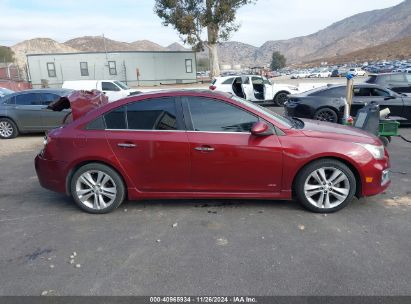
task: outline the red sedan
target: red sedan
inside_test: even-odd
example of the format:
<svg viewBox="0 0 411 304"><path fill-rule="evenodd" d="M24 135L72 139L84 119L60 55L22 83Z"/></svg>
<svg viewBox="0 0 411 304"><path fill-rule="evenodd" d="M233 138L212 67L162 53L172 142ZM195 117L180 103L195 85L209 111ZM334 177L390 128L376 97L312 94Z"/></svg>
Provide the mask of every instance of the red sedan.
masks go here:
<svg viewBox="0 0 411 304"><path fill-rule="evenodd" d="M84 100L70 99L74 120L65 126L51 131L46 139L44 148L34 161L40 184L45 188L70 195L81 209L91 213L106 213L116 208L126 199L170 199L217 198L291 200L294 196L307 208L315 212L332 212L343 209L354 197L377 195L389 186L389 155L378 138L368 133L349 127L317 121L287 118L234 96L208 91L171 91L138 95L103 105L96 103L94 107L84 106Z"/></svg>

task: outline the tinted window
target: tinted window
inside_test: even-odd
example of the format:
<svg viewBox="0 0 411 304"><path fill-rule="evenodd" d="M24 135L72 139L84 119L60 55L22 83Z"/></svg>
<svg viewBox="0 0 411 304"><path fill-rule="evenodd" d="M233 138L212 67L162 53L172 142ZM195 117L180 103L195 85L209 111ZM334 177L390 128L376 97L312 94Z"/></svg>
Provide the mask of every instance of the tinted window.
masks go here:
<svg viewBox="0 0 411 304"><path fill-rule="evenodd" d="M235 78L230 78L228 79L221 83L224 84L232 84L234 79Z"/></svg>
<svg viewBox="0 0 411 304"><path fill-rule="evenodd" d="M387 91L380 89L376 88L372 88L374 89L371 89L371 95L374 96L390 96L390 93Z"/></svg>
<svg viewBox="0 0 411 304"><path fill-rule="evenodd" d="M377 77L376 75L371 75L373 76L369 76L367 80L364 82L369 83L376 83Z"/></svg>
<svg viewBox="0 0 411 304"><path fill-rule="evenodd" d="M126 129L125 110L125 106L118 108L104 115L105 124L107 129Z"/></svg>
<svg viewBox="0 0 411 304"><path fill-rule="evenodd" d="M13 97L5 97L1 99L0 102L0 103L7 104L14 104L15 102L15 98Z"/></svg>
<svg viewBox="0 0 411 304"><path fill-rule="evenodd" d="M404 76L403 74L393 74L392 76L391 74L390 81L391 82L403 82L405 81Z"/></svg>
<svg viewBox="0 0 411 304"><path fill-rule="evenodd" d="M364 97L369 96L367 97L371 96L371 88L360 87L358 88L354 88L354 96L359 96Z"/></svg>
<svg viewBox="0 0 411 304"><path fill-rule="evenodd" d="M178 130L177 121L177 115L176 106L173 98L163 98L161 99L153 99L137 102L127 105L127 120L129 129L144 130Z"/></svg>
<svg viewBox="0 0 411 304"><path fill-rule="evenodd" d="M346 89L347 88L344 86L339 87L331 88L323 90L309 94L312 96L321 96L340 97L344 97L346 94Z"/></svg>
<svg viewBox="0 0 411 304"><path fill-rule="evenodd" d="M235 132L249 132L253 124L258 121L258 118L243 110L221 101L211 99L196 97L184 97L188 102L194 130L199 131L212 131Z"/></svg>
<svg viewBox="0 0 411 304"><path fill-rule="evenodd" d="M56 101L56 100L60 99L60 96L54 94L48 93L44 94L42 94L42 104L44 105L48 105L52 102Z"/></svg>
<svg viewBox="0 0 411 304"><path fill-rule="evenodd" d="M102 91L120 91L120 89L114 84L110 82L102 82Z"/></svg>
<svg viewBox="0 0 411 304"><path fill-rule="evenodd" d="M40 94L28 93L30 94L24 94L18 95L14 98L16 98L15 103L18 105L41 105Z"/></svg>

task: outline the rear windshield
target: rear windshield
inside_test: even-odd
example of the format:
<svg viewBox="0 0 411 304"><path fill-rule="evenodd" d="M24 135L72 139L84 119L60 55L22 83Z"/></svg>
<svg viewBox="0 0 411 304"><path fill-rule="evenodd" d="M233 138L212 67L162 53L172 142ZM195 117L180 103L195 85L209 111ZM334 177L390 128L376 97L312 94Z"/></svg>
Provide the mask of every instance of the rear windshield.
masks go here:
<svg viewBox="0 0 411 304"><path fill-rule="evenodd" d="M364 82L369 83L376 83L377 77L376 75L373 75L369 76L367 80Z"/></svg>

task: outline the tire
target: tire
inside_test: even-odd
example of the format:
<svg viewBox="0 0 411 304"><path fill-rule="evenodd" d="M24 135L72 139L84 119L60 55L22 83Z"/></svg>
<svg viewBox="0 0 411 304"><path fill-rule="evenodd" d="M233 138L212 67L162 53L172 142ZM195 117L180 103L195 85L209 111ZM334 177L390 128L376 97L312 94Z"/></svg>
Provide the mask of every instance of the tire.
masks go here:
<svg viewBox="0 0 411 304"><path fill-rule="evenodd" d="M275 95L274 100L275 105L282 107L284 106L284 104L287 100L287 98L289 94L288 92L282 91L284 92L280 92Z"/></svg>
<svg viewBox="0 0 411 304"><path fill-rule="evenodd" d="M314 115L314 119L322 121L332 122L333 123L337 123L338 121L338 116L336 112L333 109L329 108L323 108L318 110L317 110Z"/></svg>
<svg viewBox="0 0 411 304"><path fill-rule="evenodd" d="M88 213L101 214L110 212L119 207L125 198L125 185L120 175L113 169L105 165L98 163L90 163L79 168L74 174L70 183L70 191L77 206Z"/></svg>
<svg viewBox="0 0 411 304"><path fill-rule="evenodd" d="M11 119L7 118L0 118L0 139L11 139L17 137L19 133L16 124Z"/></svg>
<svg viewBox="0 0 411 304"><path fill-rule="evenodd" d="M295 182L294 189L298 201L308 210L318 213L331 213L342 209L349 204L356 192L356 179L352 171L343 163L337 160L331 159L321 159L313 162L304 167L298 174Z"/></svg>
<svg viewBox="0 0 411 304"><path fill-rule="evenodd" d="M391 138L389 137L383 136L379 136L379 138L385 147L387 147L391 141Z"/></svg>

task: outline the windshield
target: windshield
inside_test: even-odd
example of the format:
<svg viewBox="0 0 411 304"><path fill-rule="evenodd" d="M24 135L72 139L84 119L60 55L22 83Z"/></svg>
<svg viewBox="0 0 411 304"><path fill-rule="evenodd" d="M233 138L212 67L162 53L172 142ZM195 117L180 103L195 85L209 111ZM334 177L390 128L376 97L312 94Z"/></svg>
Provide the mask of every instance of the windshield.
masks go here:
<svg viewBox="0 0 411 304"><path fill-rule="evenodd" d="M14 91L4 88L0 88L0 97L3 97L10 94L14 93Z"/></svg>
<svg viewBox="0 0 411 304"><path fill-rule="evenodd" d="M130 89L128 86L120 81L114 81L115 84L124 90L126 90Z"/></svg>
<svg viewBox="0 0 411 304"><path fill-rule="evenodd" d="M260 106L256 104L243 99L233 95L231 98L232 99L253 109L259 112L268 116L278 122L290 128L294 125L292 121L289 119L268 109Z"/></svg>

